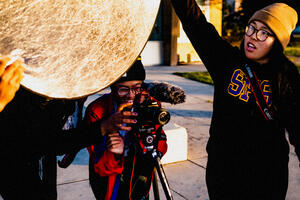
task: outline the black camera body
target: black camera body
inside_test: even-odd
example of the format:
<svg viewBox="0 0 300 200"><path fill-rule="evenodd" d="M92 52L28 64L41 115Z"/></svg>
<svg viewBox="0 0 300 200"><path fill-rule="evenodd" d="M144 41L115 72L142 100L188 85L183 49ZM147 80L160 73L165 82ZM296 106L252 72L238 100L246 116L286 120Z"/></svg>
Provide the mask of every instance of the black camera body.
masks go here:
<svg viewBox="0 0 300 200"><path fill-rule="evenodd" d="M132 111L138 113L138 124L158 124L163 125L167 124L170 120L170 114L166 109L162 108L161 107L157 101L155 101L150 97L146 99L141 103L135 103L132 108Z"/></svg>
<svg viewBox="0 0 300 200"><path fill-rule="evenodd" d="M137 119L137 123L133 127L133 131L136 135L138 142L142 149L143 153L152 152L156 148L159 138L164 137L160 133L163 125L167 124L170 120L170 113L166 109L162 108L160 104L157 100L150 96L146 94L146 95L142 93L136 96L133 105L130 109L125 107L125 110L130 110L130 111L138 113Z"/></svg>

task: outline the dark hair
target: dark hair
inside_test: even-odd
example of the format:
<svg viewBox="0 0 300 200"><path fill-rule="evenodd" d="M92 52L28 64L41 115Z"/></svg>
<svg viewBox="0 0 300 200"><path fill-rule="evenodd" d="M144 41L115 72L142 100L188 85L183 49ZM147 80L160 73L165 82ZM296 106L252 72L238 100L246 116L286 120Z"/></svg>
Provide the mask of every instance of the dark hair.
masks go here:
<svg viewBox="0 0 300 200"><path fill-rule="evenodd" d="M293 74L298 74L295 64L288 59L285 55L282 46L276 37L276 39L273 46L269 54L270 62L273 68L269 68L274 76L272 83L271 81L272 99L272 105L276 112L278 117L275 118L280 117L284 121L285 119L279 116L284 116L283 112L290 112L293 110L293 106L297 100L296 99L295 85L298 85L294 81Z"/></svg>
<svg viewBox="0 0 300 200"><path fill-rule="evenodd" d="M277 38L275 36L275 40L271 50L270 49L269 55L270 61L276 60L277 61L282 61L282 60L284 57L283 48L281 44Z"/></svg>

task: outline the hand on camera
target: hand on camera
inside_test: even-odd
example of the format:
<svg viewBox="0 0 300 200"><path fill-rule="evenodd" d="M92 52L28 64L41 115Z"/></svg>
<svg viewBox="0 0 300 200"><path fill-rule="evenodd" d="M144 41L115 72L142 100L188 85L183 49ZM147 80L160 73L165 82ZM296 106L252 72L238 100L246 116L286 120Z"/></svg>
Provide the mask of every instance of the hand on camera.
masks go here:
<svg viewBox="0 0 300 200"><path fill-rule="evenodd" d="M6 57L0 57L0 113L4 108L14 97L17 90L19 89L21 80L23 79L23 74L24 70L23 63L20 59L14 62L6 67L7 64L10 60L10 58L5 56Z"/></svg>
<svg viewBox="0 0 300 200"><path fill-rule="evenodd" d="M108 134L107 142L106 143L107 149L111 152L116 154L119 155L123 154L124 148L124 143L123 138L118 134L120 133L112 133Z"/></svg>
<svg viewBox="0 0 300 200"><path fill-rule="evenodd" d="M127 124L134 124L138 121L135 121L137 120L132 118L137 116L137 113L129 111L122 111L124 107L127 107L133 104L131 103L125 103L127 104L122 104L118 110L118 111L113 114L106 120L102 122L101 126L101 130L103 135L111 133L115 133L119 131L119 130L130 131L132 128Z"/></svg>

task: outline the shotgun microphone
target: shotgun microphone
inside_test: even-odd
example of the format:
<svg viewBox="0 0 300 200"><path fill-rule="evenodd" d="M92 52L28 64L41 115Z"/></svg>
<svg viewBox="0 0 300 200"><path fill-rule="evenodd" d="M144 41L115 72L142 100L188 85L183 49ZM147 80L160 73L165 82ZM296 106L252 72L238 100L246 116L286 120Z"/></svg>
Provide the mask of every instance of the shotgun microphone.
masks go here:
<svg viewBox="0 0 300 200"><path fill-rule="evenodd" d="M183 89L178 86L164 82L156 82L146 83L144 82L142 86L144 90L145 89L148 90L150 96L154 97L157 100L161 102L166 102L172 104L176 105L174 104L184 103L186 97Z"/></svg>

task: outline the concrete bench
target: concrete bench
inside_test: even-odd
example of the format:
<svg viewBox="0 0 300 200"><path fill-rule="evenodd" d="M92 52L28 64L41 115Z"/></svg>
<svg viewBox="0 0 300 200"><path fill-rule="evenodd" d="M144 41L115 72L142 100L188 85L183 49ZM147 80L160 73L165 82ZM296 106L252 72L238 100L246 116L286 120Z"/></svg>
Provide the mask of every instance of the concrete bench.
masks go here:
<svg viewBox="0 0 300 200"><path fill-rule="evenodd" d="M163 128L167 137L167 141L168 147L167 153L162 157L161 163L164 164L182 161L187 160L187 151L188 147L187 146L187 142L188 138L186 129L174 123L170 122L163 127Z"/></svg>

